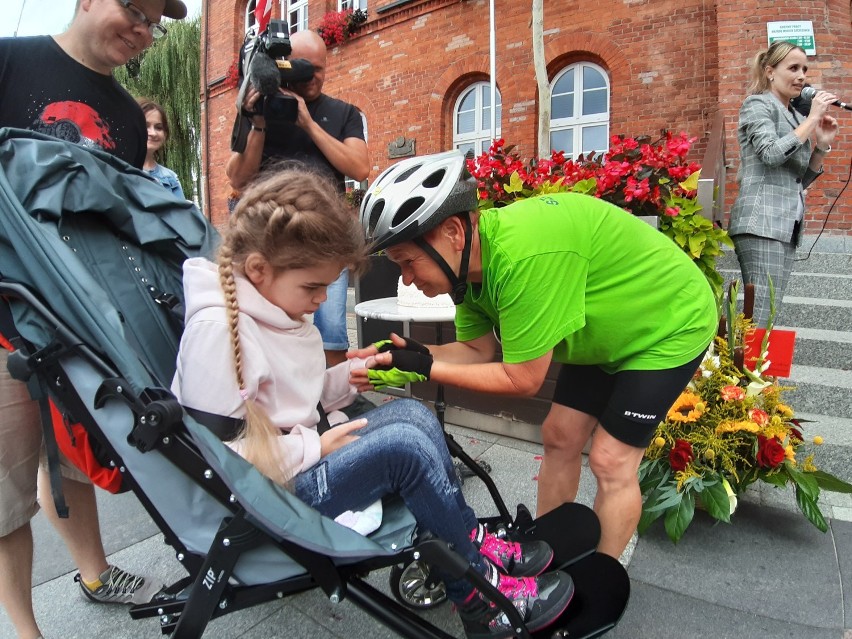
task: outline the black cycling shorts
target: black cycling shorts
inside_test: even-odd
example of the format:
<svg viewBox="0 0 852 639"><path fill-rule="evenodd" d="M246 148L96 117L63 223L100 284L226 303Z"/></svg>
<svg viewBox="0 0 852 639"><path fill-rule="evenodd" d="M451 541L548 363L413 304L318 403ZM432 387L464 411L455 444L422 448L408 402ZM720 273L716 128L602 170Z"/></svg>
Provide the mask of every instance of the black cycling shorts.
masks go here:
<svg viewBox="0 0 852 639"><path fill-rule="evenodd" d="M648 446L659 424L693 376L704 357L703 353L686 364L672 369L658 370L628 370L611 374L607 373L597 366L563 364L559 373L553 398L553 402L596 417L604 429L615 438L631 446L643 448Z"/></svg>

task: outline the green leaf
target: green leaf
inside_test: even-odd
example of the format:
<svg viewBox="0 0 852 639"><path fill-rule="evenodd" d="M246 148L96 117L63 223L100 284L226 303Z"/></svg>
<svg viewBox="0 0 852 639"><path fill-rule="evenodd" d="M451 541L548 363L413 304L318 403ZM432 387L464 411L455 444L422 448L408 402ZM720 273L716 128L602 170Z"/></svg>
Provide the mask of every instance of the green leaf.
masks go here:
<svg viewBox="0 0 852 639"><path fill-rule="evenodd" d="M701 171L700 169L693 173L685 180L678 185L686 191L693 191L697 189Z"/></svg>
<svg viewBox="0 0 852 639"><path fill-rule="evenodd" d="M515 193L522 192L524 185L523 181L520 177L518 172L514 171L510 177L508 184L504 185L504 189L506 193Z"/></svg>
<svg viewBox="0 0 852 639"><path fill-rule="evenodd" d="M665 510L672 507L678 506L684 498L684 493L677 492L675 486L672 486L660 489L661 495L657 503L647 508L648 512L652 512L660 510Z"/></svg>
<svg viewBox="0 0 852 639"><path fill-rule="evenodd" d="M797 495L799 490L806 494L812 500L816 501L819 496L819 486L817 480L809 474L803 473L797 470L787 463L785 466L786 471L790 477L795 483L797 487Z"/></svg>
<svg viewBox="0 0 852 639"><path fill-rule="evenodd" d="M801 490L799 485L797 485L796 494L796 501L801 511L810 522L822 532L826 532L829 527L815 500L808 496L805 492Z"/></svg>
<svg viewBox="0 0 852 639"><path fill-rule="evenodd" d="M644 534L651 524L659 518L663 514L663 510L654 511L652 512L645 509L645 505L653 505L659 498L659 491L655 491L650 494L646 500L637 526L637 530L640 535Z"/></svg>
<svg viewBox="0 0 852 639"><path fill-rule="evenodd" d="M817 470L807 474L814 478L821 489L842 493L852 493L852 484L846 482L826 472Z"/></svg>
<svg viewBox="0 0 852 639"><path fill-rule="evenodd" d="M706 486L704 490L700 494L701 503L703 504L709 515L716 519L730 524L730 511L731 503L726 491L721 483L715 483Z"/></svg>
<svg viewBox="0 0 852 639"><path fill-rule="evenodd" d="M669 509L665 515L665 527L668 537L675 543L677 543L693 519L695 503L692 493L685 493L680 503L677 507Z"/></svg>
<svg viewBox="0 0 852 639"><path fill-rule="evenodd" d="M772 474L768 474L761 477L764 482L771 484L778 487L782 487L786 486L788 479L784 474L780 473L774 473Z"/></svg>

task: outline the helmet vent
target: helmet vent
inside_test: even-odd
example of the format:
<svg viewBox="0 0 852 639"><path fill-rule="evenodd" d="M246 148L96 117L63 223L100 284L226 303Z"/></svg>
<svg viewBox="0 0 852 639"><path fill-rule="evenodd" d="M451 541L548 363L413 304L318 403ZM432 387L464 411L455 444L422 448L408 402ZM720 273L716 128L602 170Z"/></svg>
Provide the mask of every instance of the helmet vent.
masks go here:
<svg viewBox="0 0 852 639"><path fill-rule="evenodd" d="M415 172L421 168L422 164L418 164L411 167L404 171L394 179L394 183L399 183L405 181L409 177Z"/></svg>
<svg viewBox="0 0 852 639"><path fill-rule="evenodd" d="M410 217L424 204L425 200L423 197L412 197L404 202L398 209L393 219L392 228L406 221Z"/></svg>
<svg viewBox="0 0 852 639"><path fill-rule="evenodd" d="M434 188L440 185L444 178L446 172L443 168L434 172L429 176L422 182L423 187L428 188Z"/></svg>
<svg viewBox="0 0 852 639"><path fill-rule="evenodd" d="M379 199L372 208L369 219L368 236L372 237L374 231L383 211L385 204L385 199Z"/></svg>

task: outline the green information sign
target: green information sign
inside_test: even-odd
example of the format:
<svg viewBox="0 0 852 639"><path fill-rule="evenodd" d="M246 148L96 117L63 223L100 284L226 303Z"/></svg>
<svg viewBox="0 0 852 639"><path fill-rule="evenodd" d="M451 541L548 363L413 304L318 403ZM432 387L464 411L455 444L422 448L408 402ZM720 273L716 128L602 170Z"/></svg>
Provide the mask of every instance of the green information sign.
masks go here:
<svg viewBox="0 0 852 639"><path fill-rule="evenodd" d="M767 30L768 46L777 41L787 41L797 45L803 49L807 55L815 55L816 53L813 25L812 21L778 21L778 22L767 22Z"/></svg>

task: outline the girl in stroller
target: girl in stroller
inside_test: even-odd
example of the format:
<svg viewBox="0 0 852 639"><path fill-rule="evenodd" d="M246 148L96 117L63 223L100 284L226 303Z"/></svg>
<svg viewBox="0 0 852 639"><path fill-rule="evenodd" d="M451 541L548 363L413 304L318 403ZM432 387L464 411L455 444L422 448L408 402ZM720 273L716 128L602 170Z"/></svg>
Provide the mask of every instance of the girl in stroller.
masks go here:
<svg viewBox="0 0 852 639"><path fill-rule="evenodd" d="M265 474L326 516L334 518L351 511L362 511L386 495L399 494L422 528L448 543L515 605L531 632L549 626L567 607L575 591L570 575L560 571L544 573L554 554L546 542L511 543L499 539L481 526L461 493L441 427L431 412L419 403L404 399L388 402L357 419L318 433L320 404L333 424L357 391L349 383L350 368L364 366L363 360L353 359L326 370L320 334L307 318L325 298L325 289L347 265L355 271L365 263L366 252L357 217L324 178L291 165L271 172L245 191L224 232L216 264L202 258L189 259L184 266L186 320L172 390L183 405L195 410L244 420L239 434L228 444ZM510 637L515 633L505 616L465 580L444 579L448 597L455 603L468 637Z"/></svg>

